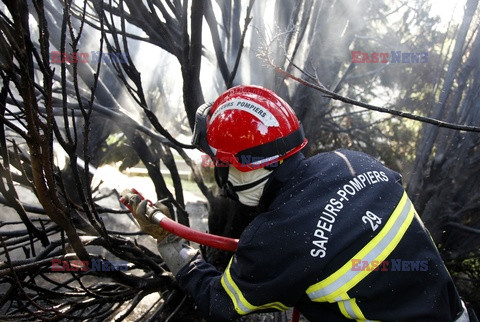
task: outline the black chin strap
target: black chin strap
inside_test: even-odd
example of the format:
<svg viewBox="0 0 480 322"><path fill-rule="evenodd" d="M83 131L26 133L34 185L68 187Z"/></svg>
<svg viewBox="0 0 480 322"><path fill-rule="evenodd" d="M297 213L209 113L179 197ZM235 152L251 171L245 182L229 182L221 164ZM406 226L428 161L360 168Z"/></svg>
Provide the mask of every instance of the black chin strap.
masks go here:
<svg viewBox="0 0 480 322"><path fill-rule="evenodd" d="M239 197L237 193L239 191L243 191L251 188L269 179L272 174L273 174L273 170L271 173L266 176L255 181L247 184L235 186L229 181L226 182L222 187L222 194L225 196L237 201L239 200Z"/></svg>
<svg viewBox="0 0 480 322"><path fill-rule="evenodd" d="M239 191L243 191L251 188L269 179L270 177L273 173L273 170L271 173L264 177L250 183L236 186L232 185L232 190L236 192Z"/></svg>

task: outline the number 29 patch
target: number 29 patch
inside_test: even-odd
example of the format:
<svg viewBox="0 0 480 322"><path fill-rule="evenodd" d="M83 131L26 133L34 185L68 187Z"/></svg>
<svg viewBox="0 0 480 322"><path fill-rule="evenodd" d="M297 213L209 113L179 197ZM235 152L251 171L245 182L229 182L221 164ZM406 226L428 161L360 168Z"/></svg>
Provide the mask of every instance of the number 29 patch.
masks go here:
<svg viewBox="0 0 480 322"><path fill-rule="evenodd" d="M372 230L372 231L376 231L379 226L382 223L382 219L376 215L372 212L367 210L365 215L361 217L364 224L369 224Z"/></svg>

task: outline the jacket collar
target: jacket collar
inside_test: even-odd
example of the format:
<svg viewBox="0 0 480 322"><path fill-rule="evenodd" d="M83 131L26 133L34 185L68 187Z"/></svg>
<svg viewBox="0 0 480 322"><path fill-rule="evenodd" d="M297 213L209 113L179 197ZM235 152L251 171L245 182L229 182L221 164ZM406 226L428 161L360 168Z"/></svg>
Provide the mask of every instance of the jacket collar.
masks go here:
<svg viewBox="0 0 480 322"><path fill-rule="evenodd" d="M305 156L300 151L292 156L284 160L282 164L277 168L273 170L274 172L271 177L266 184L265 188L260 201L258 208L261 212L266 211L272 202L279 193L284 189L289 186L289 184L294 177L299 175L302 170L301 165L304 164Z"/></svg>

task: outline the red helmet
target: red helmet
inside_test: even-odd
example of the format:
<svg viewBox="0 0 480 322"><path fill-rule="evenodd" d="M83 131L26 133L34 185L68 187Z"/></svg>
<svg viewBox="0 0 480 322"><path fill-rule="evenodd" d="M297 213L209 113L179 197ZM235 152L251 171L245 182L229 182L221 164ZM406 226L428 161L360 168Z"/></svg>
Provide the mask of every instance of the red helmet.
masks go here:
<svg viewBox="0 0 480 322"><path fill-rule="evenodd" d="M215 162L221 161L226 164L230 164L239 170L245 172L271 165L294 154L303 148L307 143L303 130L292 108L274 92L265 88L257 86L237 86L228 90L216 99L215 103L202 105L197 111L194 133L193 144L212 157Z"/></svg>

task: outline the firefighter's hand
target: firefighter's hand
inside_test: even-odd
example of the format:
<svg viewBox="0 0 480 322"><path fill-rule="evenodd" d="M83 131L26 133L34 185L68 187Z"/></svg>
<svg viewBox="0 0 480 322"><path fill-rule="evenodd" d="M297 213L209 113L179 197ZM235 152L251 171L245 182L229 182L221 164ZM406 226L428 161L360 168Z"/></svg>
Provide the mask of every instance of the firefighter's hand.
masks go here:
<svg viewBox="0 0 480 322"><path fill-rule="evenodd" d="M148 200L144 199L139 195L135 193L131 190L127 189L121 193L121 198L122 202L129 206L131 210L134 217L138 223L142 231L150 235L159 241L163 240L169 233L169 232L165 230L158 224L153 223L150 221L153 215L157 212L161 212L166 216L170 218L170 213L167 207L162 203L158 201L154 205L150 205Z"/></svg>

